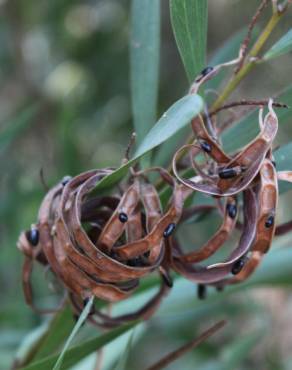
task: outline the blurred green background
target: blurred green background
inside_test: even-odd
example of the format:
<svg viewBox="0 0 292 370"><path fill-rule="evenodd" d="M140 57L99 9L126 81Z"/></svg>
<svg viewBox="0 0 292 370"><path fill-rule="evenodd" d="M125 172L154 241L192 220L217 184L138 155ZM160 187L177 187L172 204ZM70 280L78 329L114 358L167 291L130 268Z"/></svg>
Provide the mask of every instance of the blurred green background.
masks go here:
<svg viewBox="0 0 292 370"><path fill-rule="evenodd" d="M129 39L130 1L124 0L89 1L61 0L0 0L0 141L1 170L0 195L0 369L7 369L24 336L44 320L26 307L21 290L21 272L22 256L15 247L19 231L27 228L35 221L39 204L45 192L40 179L41 168L50 187L64 175L73 175L92 168L119 165L132 132L129 60ZM170 300L150 322L145 333L132 347L128 369L140 369L152 362L145 353L149 353L156 359L193 337L196 330L206 328L218 314L229 319L229 326L220 334L180 361L179 369L292 369L292 291L280 288L258 288L227 296L225 300L216 303L215 299L198 304L194 285L183 283L188 294L184 304L180 307L180 288L174 291ZM187 92L188 85L170 26L168 0L161 0L162 28L158 117L175 101ZM210 58L230 36L246 27L260 1L226 0L209 0L208 54ZM237 97L262 99L276 94L285 88L292 75L291 53L255 69L235 93ZM278 26L269 43L270 46L292 26L292 14L291 9ZM286 125L279 132L279 145L292 139L292 125ZM206 222L200 224L200 238L205 239L210 231ZM38 270L35 276L37 293L46 285L37 278L44 275ZM260 19L259 28L263 27L270 14L268 10ZM287 218L291 212L288 208L280 214ZM288 192L281 204L291 200ZM44 293L39 300L43 304L47 299ZM176 363L169 369L178 369ZM97 330L89 327L88 332ZM284 241L290 247L288 238ZM83 369L90 369L86 363Z"/></svg>

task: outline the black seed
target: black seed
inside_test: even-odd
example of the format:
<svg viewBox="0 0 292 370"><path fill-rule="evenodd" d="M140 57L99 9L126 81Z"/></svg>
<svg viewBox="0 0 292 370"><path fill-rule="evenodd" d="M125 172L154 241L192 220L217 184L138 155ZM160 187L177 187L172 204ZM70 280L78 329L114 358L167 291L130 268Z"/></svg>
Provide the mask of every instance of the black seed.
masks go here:
<svg viewBox="0 0 292 370"><path fill-rule="evenodd" d="M73 178L70 176L66 176L62 179L61 184L64 186Z"/></svg>
<svg viewBox="0 0 292 370"><path fill-rule="evenodd" d="M268 217L265 223L265 227L268 228L272 227L274 223L274 216L272 215Z"/></svg>
<svg viewBox="0 0 292 370"><path fill-rule="evenodd" d="M28 231L26 233L27 238L31 245L36 246L39 242L39 232L37 228L33 227Z"/></svg>
<svg viewBox="0 0 292 370"><path fill-rule="evenodd" d="M144 266L144 265L143 261L141 257L137 257L135 258L134 258L130 260L128 260L128 265L132 267L140 267Z"/></svg>
<svg viewBox="0 0 292 370"><path fill-rule="evenodd" d="M221 179L229 179L237 176L237 173L235 169L231 168L222 168L224 169L219 169L218 174Z"/></svg>
<svg viewBox="0 0 292 370"><path fill-rule="evenodd" d="M208 66L201 71L201 75L204 76L208 75L209 73L213 71L214 68L210 66Z"/></svg>
<svg viewBox="0 0 292 370"><path fill-rule="evenodd" d="M241 258L237 260L233 265L231 271L232 274L235 275L239 274L243 267L244 267L246 259L245 258Z"/></svg>
<svg viewBox="0 0 292 370"><path fill-rule="evenodd" d="M88 303L90 298L88 297L84 299L83 302L83 306L85 307Z"/></svg>
<svg viewBox="0 0 292 370"><path fill-rule="evenodd" d="M147 258L150 256L150 251L145 252L143 255L146 259Z"/></svg>
<svg viewBox="0 0 292 370"><path fill-rule="evenodd" d="M166 274L162 274L162 276L163 280L168 287L171 288L173 287L173 281L169 273L164 273Z"/></svg>
<svg viewBox="0 0 292 370"><path fill-rule="evenodd" d="M175 230L176 224L174 223L170 223L166 228L163 233L163 236L166 238L170 236L173 232Z"/></svg>
<svg viewBox="0 0 292 370"><path fill-rule="evenodd" d="M109 256L113 259L118 259L118 254L112 249L109 254Z"/></svg>
<svg viewBox="0 0 292 370"><path fill-rule="evenodd" d="M122 212L119 214L119 218L120 222L124 223L128 221L128 217L126 213Z"/></svg>
<svg viewBox="0 0 292 370"><path fill-rule="evenodd" d="M203 284L198 284L197 289L197 293L198 299L202 300L206 298L206 296L207 290L205 285Z"/></svg>
<svg viewBox="0 0 292 370"><path fill-rule="evenodd" d="M273 159L271 162L276 169L276 163Z"/></svg>
<svg viewBox="0 0 292 370"><path fill-rule="evenodd" d="M228 214L229 217L233 219L236 217L237 213L237 208L236 204L232 204L228 203L226 207Z"/></svg>
<svg viewBox="0 0 292 370"><path fill-rule="evenodd" d="M202 149L203 150L207 153L210 153L212 149L210 144L205 141L201 141L200 144L200 145Z"/></svg>

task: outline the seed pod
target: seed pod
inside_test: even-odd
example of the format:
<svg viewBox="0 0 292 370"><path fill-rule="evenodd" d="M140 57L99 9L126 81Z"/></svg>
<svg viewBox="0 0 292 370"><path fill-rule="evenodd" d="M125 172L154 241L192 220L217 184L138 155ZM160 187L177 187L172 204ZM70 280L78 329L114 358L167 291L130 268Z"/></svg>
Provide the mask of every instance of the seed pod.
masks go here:
<svg viewBox="0 0 292 370"><path fill-rule="evenodd" d="M215 177L212 181L210 178L204 179L201 174L187 179L184 178L179 174L177 166L177 161L181 154L185 151L195 147L194 145L185 145L176 152L173 158L173 171L176 177L181 183L190 188L210 195L221 196L229 196L234 195L242 191L248 187L256 177L267 154L270 149L277 132L278 126L278 120L272 106L272 100L269 101L269 112L263 121L260 133L255 139L244 148L226 164L226 158L224 153L220 147L217 149L216 154L212 151L210 154L220 165L224 164L224 168L230 168L235 167L244 168L244 172L240 178L235 177L229 180L223 179L216 180ZM197 132L200 125L200 119L195 119ZM194 120L192 124L194 128ZM202 138L206 141L206 137ZM201 132L200 133L200 137L202 137Z"/></svg>
<svg viewBox="0 0 292 370"><path fill-rule="evenodd" d="M113 171L109 169L86 172L75 177L64 183L64 179L49 191L42 202L39 212L38 228L39 232L39 242L37 247L45 257L52 270L69 292L76 314L80 313L87 298L92 295L110 302L114 302L129 297L138 286L139 279L159 267L164 254L164 245L163 232L169 225L178 221L181 215L184 197L183 187L177 187L172 177L163 170L157 171L174 186L175 191L167 212L163 214L158 195L154 187L147 181L145 173L138 174L119 199L109 196L98 197L91 195L92 191L101 179ZM133 318L149 317L171 286L163 274L161 288L155 297L146 304L144 308L128 315L117 318L104 317L100 312L93 312L90 321L97 322L104 327L115 326ZM28 301L32 302L32 294L30 282L31 270L31 264L25 263L24 290ZM33 238L25 238L26 248L21 241L21 250L25 251L30 258L35 255L31 247L36 243L35 233ZM84 229L84 223L89 224L89 232ZM145 206L145 218L142 217L142 206Z"/></svg>

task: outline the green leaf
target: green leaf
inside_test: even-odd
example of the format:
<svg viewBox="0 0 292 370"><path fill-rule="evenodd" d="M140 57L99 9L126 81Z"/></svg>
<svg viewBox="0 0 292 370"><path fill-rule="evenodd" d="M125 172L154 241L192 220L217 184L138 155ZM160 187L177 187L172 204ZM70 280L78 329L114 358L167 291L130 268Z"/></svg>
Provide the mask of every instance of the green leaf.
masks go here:
<svg viewBox="0 0 292 370"><path fill-rule="evenodd" d="M62 370L68 369L90 354L96 351L108 343L125 333L139 323L137 321L130 324L124 325L116 329L109 331L104 334L99 335L89 340L85 341L78 345L76 345L67 350L64 356L62 366ZM34 363L21 369L22 370L51 370L56 362L60 354L56 354Z"/></svg>
<svg viewBox="0 0 292 370"><path fill-rule="evenodd" d="M12 141L22 134L25 129L33 122L33 119L36 115L38 111L39 106L38 104L34 104L24 109L22 112L21 112L14 118L6 122L4 129L0 131L0 155L10 145Z"/></svg>
<svg viewBox="0 0 292 370"><path fill-rule="evenodd" d="M159 70L160 27L160 0L132 0L131 25L131 45L130 50L131 72L132 106L134 121L134 127L137 134L137 143L140 143L145 135L154 124L156 120L156 111L158 90Z"/></svg>
<svg viewBox="0 0 292 370"><path fill-rule="evenodd" d="M124 349L116 365L113 370L126 370L127 368L127 363L130 353L131 349L133 345L133 341L135 332L135 328L134 328L131 333Z"/></svg>
<svg viewBox="0 0 292 370"><path fill-rule="evenodd" d="M275 150L274 155L278 171L283 171L288 170L292 171L292 165L291 161L292 155L292 142L290 142L290 143L281 147L276 151ZM292 184L288 182L280 181L279 182L279 192L282 193L286 192L292 189Z"/></svg>
<svg viewBox="0 0 292 370"><path fill-rule="evenodd" d="M72 314L72 310L69 306L65 306L65 308L60 311L54 316L44 337L40 344L37 352L33 359L35 361L42 358L47 356L53 353L60 348L60 347L64 342L69 335L73 328L75 323Z"/></svg>
<svg viewBox="0 0 292 370"><path fill-rule="evenodd" d="M162 116L153 128L150 130L141 144L138 148L133 158L128 162L100 181L96 186L95 191L107 188L113 185L126 175L129 167L133 165L136 161L156 147L170 138L184 127L202 110L203 104L202 98L198 95L187 95L179 100L170 107Z"/></svg>
<svg viewBox="0 0 292 370"><path fill-rule="evenodd" d="M58 370L60 369L63 362L64 357L69 347L82 325L85 321L89 314L94 300L94 296L92 296L87 303L84 308L75 325L72 331L65 344L63 349L58 358L53 368L53 370Z"/></svg>
<svg viewBox="0 0 292 370"><path fill-rule="evenodd" d="M172 26L176 41L186 72L189 82L192 82L197 75L204 67L206 63L206 52L207 30L207 0L170 0L170 13Z"/></svg>
<svg viewBox="0 0 292 370"><path fill-rule="evenodd" d="M32 362L47 356L59 349L69 335L75 325L72 316L72 311L67 305L62 310L56 313L50 322L37 328L37 329L29 333L22 342L16 356L17 361L22 367Z"/></svg>
<svg viewBox="0 0 292 370"><path fill-rule="evenodd" d="M222 358L222 369L227 370L233 370L239 368L239 367L245 359L247 359L250 352L256 345L263 336L264 334L262 330L258 330L249 334L246 334L238 339L234 342L230 343L223 351Z"/></svg>
<svg viewBox="0 0 292 370"><path fill-rule="evenodd" d="M265 54L262 59L264 60L264 61L273 59L279 56L287 53L291 51L292 51L292 29L290 29L287 33L274 44Z"/></svg>
<svg viewBox="0 0 292 370"><path fill-rule="evenodd" d="M135 157L139 157L145 153L161 144L171 137L177 132L187 125L188 125L192 118L199 114L203 107L203 102L202 98L198 95L188 95L181 99L176 103L166 112L162 116L156 124L148 133L135 154Z"/></svg>

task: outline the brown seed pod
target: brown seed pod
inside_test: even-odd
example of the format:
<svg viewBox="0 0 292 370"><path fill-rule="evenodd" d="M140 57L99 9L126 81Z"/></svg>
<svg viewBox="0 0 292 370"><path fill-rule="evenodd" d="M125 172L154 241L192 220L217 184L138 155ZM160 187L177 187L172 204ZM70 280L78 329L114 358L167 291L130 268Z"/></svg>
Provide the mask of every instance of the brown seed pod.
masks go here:
<svg viewBox="0 0 292 370"><path fill-rule="evenodd" d="M177 161L182 151L189 150L195 148L197 151L197 146L192 144L186 145L179 149L175 154L173 160L173 171L179 182L192 189L215 196L232 196L246 189L252 182L257 175L262 164L267 154L271 147L276 135L278 127L278 120L272 106L272 100L270 100L269 107L269 112L262 123L260 119L261 130L258 136L250 143L245 147L227 163L216 163L220 166L218 175L217 177L215 172L214 176L202 176L202 174L197 175L188 179L183 178L179 173L177 165ZM220 171L230 171L232 168L235 174L228 179L219 177ZM213 154L215 160L217 155ZM237 171L239 167L242 171Z"/></svg>
<svg viewBox="0 0 292 370"><path fill-rule="evenodd" d="M168 274L168 266L164 267L160 266L164 256L164 240L169 236L171 225L175 225L181 217L184 199L191 192L175 182L165 170L155 168L150 170L158 171L162 178L173 187L173 195L167 210L163 213L158 194L155 188L148 180L146 175L149 170L133 174L131 183L121 195L92 196L92 191L103 177L111 173L110 169L88 171L58 184L47 193L40 207L36 234L34 229L28 236L22 232L18 246L26 255L23 277L24 291L28 302L32 304L32 293L30 279L33 260L41 259L49 266L69 293L70 299L78 315L83 308L83 301L93 295L108 302L115 302L129 297L138 286L140 278L147 275L155 270L159 271L162 278L161 289L146 305L136 312L115 318L110 318L97 311L91 320L105 326L115 326L127 320L151 315L171 286ZM31 246L38 243L36 251Z"/></svg>
<svg viewBox="0 0 292 370"><path fill-rule="evenodd" d="M271 245L275 231L275 217L278 200L278 191L277 176L275 168L270 159L267 158L262 165L259 173L260 177L259 183L256 186L257 199L254 207L258 209L258 212L256 224L256 234L250 250L252 254L246 260L238 274L232 278L226 279L218 283L219 286L238 283L248 278L255 270L260 263L264 255L269 249Z"/></svg>
<svg viewBox="0 0 292 370"><path fill-rule="evenodd" d="M183 261L175 256L182 254L180 247L174 239L172 239L170 248L171 248L177 253L172 253L170 262L174 270L186 277L188 279L198 283L205 284L213 283L219 281L228 276L232 271L234 263L247 254L250 248L254 239L256 230L256 225L257 209L254 207L256 200L253 190L248 189L243 192L244 207L243 205L244 213L244 223L242 233L238 245L224 262L211 265L204 267ZM218 242L211 239L211 245L208 246L212 249L212 243Z"/></svg>

